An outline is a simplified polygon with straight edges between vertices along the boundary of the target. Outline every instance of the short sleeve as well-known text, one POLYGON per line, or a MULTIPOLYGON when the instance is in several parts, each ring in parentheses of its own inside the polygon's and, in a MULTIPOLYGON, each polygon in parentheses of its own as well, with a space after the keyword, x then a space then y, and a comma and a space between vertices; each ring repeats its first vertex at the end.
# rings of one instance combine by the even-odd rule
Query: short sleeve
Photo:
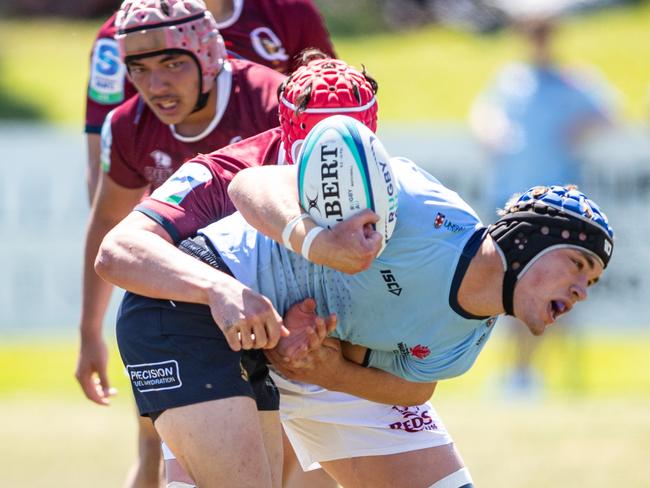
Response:
POLYGON ((107 116, 102 127, 101 134, 101 145, 100 158, 102 170, 105 173, 116 183, 121 186, 127 188, 140 188, 148 185, 149 183, 144 176, 131 165, 129 155, 130 150, 126 146, 132 142, 132 138, 121 135, 118 126, 120 117, 116 115, 117 109, 113 109, 107 116), (118 137, 114 136, 118 133, 118 137))
POLYGON ((217 165, 207 164, 204 156, 200 156, 184 164, 162 185, 153 192, 151 196, 142 201, 135 209, 151 218, 164 228, 176 243, 195 234, 197 230, 221 218, 234 212, 234 207, 227 194, 227 188, 233 177, 232 173, 217 165))

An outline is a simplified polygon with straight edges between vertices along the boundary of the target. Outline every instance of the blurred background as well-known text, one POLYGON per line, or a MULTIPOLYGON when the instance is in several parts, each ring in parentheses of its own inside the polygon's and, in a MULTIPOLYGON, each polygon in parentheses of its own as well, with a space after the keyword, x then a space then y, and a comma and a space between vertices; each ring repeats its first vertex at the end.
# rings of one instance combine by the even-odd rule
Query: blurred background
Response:
MULTIPOLYGON (((617 486, 650 487, 650 474, 644 467, 650 447, 650 245, 650 1, 638 0, 529 1, 451 0, 318 0, 339 56, 355 66, 364 65, 379 82, 380 134, 390 154, 409 157, 466 198, 489 224, 495 219, 494 187, 505 188, 512 180, 495 181, 495 176, 515 174, 502 168, 529 168, 519 181, 545 166, 535 159, 542 154, 570 167, 573 180, 602 206, 617 232, 616 251, 603 280, 592 290, 589 306, 580 305, 568 322, 552 328, 541 340, 518 337, 512 325, 502 322, 474 368, 463 377, 440 384, 433 399, 473 473, 477 487, 617 486), (556 84, 544 90, 550 76, 556 84), (557 80, 570 87, 561 92, 557 80)), ((88 211, 84 175, 86 149, 83 134, 83 116, 91 47, 99 26, 120 4, 112 0, 0 0, 0 297, 0 486, 119 487, 135 451, 133 404, 113 339, 111 377, 121 391, 108 409, 86 401, 73 377, 76 362, 83 238, 88 211)), ((105 324, 106 335, 112 338, 117 292, 105 324)))

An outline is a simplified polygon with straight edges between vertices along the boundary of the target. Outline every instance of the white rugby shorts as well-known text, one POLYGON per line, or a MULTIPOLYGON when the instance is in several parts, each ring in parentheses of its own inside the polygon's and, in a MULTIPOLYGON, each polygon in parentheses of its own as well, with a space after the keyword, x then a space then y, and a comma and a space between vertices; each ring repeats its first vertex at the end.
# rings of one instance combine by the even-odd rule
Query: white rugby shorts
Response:
POLYGON ((320 468, 319 462, 347 458, 377 455, 387 455, 445 445, 454 442, 430 402, 414 407, 392 406, 373 402, 343 393, 329 391, 316 386, 286 380, 271 371, 271 375, 280 392, 280 414, 284 429, 304 471, 320 468))

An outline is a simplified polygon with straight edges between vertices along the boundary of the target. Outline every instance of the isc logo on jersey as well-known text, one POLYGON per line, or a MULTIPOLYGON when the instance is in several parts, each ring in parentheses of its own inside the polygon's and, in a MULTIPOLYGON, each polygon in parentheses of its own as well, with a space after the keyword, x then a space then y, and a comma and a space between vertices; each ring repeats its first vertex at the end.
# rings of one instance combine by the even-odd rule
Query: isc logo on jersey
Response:
POLYGON ((310 131, 298 155, 298 188, 300 204, 320 226, 330 227, 363 209, 369 208, 379 215, 380 219, 375 227, 384 237, 382 251, 392 234, 396 224, 397 198, 397 191, 387 152, 372 131, 355 119, 341 115, 325 118, 310 131))

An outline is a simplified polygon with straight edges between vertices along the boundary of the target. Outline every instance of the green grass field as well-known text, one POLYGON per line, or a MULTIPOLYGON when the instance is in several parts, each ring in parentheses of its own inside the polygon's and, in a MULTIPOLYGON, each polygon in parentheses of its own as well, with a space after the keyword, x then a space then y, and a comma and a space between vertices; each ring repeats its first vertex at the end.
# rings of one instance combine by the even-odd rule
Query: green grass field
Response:
MULTIPOLYGON (((643 467, 650 448, 650 354, 650 335, 594 336, 577 341, 558 335, 552 336, 542 344, 537 363, 547 378, 545 393, 536 399, 507 400, 499 384, 505 358, 509 356, 509 346, 500 336, 488 345, 474 368, 463 377, 440 383, 433 400, 480 487, 539 488, 558 486, 647 488, 650 484, 650 475, 643 467)), ((111 359, 110 377, 120 391, 110 408, 100 407, 84 400, 73 378, 77 350, 74 340, 54 339, 48 340, 13 340, 0 346, 0 457, 0 486, 26 486, 36 488, 57 486, 107 488, 119 485, 135 453, 135 418, 128 385, 115 352, 111 359)))
MULTIPOLYGON (((405 121, 430 120, 465 120, 471 101, 495 70, 505 62, 523 55, 519 41, 510 31, 484 37, 432 26, 408 32, 335 36, 334 41, 340 57, 356 65, 365 64, 380 83, 381 116, 383 120, 405 121)), ((81 125, 90 48, 100 21, 35 20, 0 20, 0 116, 30 118, 81 125)), ((639 6, 609 10, 574 19, 566 23, 558 39, 558 51, 564 61, 596 65, 621 94, 622 110, 626 117, 638 120, 648 118, 648 89, 650 82, 650 3, 639 6)))

